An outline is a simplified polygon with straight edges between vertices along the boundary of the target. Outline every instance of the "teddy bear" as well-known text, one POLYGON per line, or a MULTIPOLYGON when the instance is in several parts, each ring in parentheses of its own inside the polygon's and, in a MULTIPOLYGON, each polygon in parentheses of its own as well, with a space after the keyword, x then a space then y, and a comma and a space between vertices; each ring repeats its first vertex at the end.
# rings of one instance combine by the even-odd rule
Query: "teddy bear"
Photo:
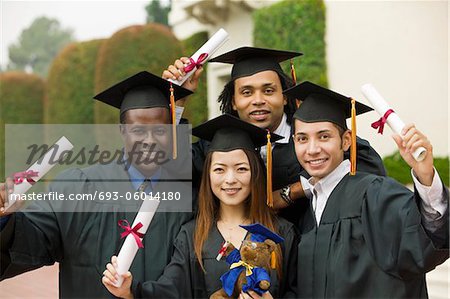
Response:
POLYGON ((234 247, 232 243, 226 243, 219 252, 221 256, 225 257, 227 262, 230 266, 230 270, 221 276, 222 288, 215 292, 210 297, 211 299, 228 298, 237 298, 242 291, 245 292, 252 290, 261 295, 269 289, 270 285, 270 271, 271 261, 274 257, 273 254, 278 243, 284 240, 261 224, 253 224, 247 226, 241 225, 241 227, 254 232, 243 241, 239 250, 234 247), (269 233, 270 237, 266 236, 269 233))

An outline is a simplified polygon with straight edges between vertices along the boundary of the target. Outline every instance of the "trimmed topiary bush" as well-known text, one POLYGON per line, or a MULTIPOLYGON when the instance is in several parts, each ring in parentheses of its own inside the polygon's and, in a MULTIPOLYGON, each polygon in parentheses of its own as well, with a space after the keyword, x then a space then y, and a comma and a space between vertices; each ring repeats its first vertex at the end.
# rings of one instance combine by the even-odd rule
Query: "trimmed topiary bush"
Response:
MULTIPOLYGON (((303 53, 303 56, 294 59, 294 64, 296 68, 297 82, 308 80, 323 86, 327 86, 327 75, 325 45, 325 30, 326 26, 325 13, 325 6, 322 0, 314 0, 292 1, 289 0, 280 2, 268 7, 257 10, 253 14, 254 28, 254 46, 259 47, 298 51, 303 53)), ((289 62, 286 62, 281 65, 288 75, 289 73, 289 62)))
POLYGON ((47 87, 47 100, 44 112, 45 123, 90 124, 94 122, 94 102, 93 97, 95 92, 94 87, 95 70, 97 55, 100 45, 105 40, 94 40, 90 41, 70 44, 63 49, 55 59, 50 68, 47 87))
MULTIPOLYGON (((207 76, 207 68, 205 67, 200 79, 199 85, 196 91, 193 95, 189 96, 183 116, 189 120, 193 127, 202 123, 208 119, 207 92, 207 84, 206 80, 207 76)), ((188 57, 197 51, 208 39, 208 32, 199 32, 186 39, 182 41, 184 50, 184 56, 188 57)))
MULTIPOLYGON (((158 24, 147 24, 128 27, 117 32, 100 46, 96 67, 95 84, 95 94, 140 71, 146 70, 155 74, 160 75, 164 69, 176 59, 182 56, 182 48, 181 44, 172 33, 168 27, 158 24)), ((94 108, 95 110, 95 123, 117 123, 119 119, 119 114, 118 110, 96 101, 94 108)))
POLYGON ((45 96, 45 81, 37 75, 20 72, 6 72, 0 74, 0 105, 1 109, 0 126, 0 181, 5 181, 5 124, 41 124, 43 120, 43 103, 45 96))

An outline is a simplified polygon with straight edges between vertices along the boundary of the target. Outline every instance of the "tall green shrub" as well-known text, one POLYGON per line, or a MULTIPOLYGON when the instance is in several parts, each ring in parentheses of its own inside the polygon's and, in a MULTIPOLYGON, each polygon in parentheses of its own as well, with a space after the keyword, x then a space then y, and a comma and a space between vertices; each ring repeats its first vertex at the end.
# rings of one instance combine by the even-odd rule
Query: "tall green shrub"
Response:
MULTIPOLYGON (((148 24, 128 27, 117 32, 102 44, 100 48, 96 66, 95 85, 96 94, 113 85, 138 72, 146 70, 160 76, 164 69, 176 59, 182 55, 182 48, 181 44, 172 33, 168 27, 158 24, 148 24)), ((95 123, 117 123, 119 118, 118 110, 96 101, 94 108, 95 110, 95 123)))
MULTIPOLYGON (((289 0, 280 2, 268 7, 257 10, 253 13, 254 29, 254 45, 259 47, 298 51, 305 54, 299 58, 294 59, 294 65, 296 68, 297 82, 308 80, 323 86, 327 86, 327 74, 325 48, 325 30, 326 26, 325 13, 325 7, 322 0, 310 0, 294 1, 289 0)), ((282 65, 284 70, 289 74, 289 63, 287 62, 282 65)))
MULTIPOLYGON (((413 182, 411 177, 410 168, 407 164, 402 158, 398 151, 393 154, 383 158, 383 163, 387 171, 388 176, 392 177, 401 183, 406 184, 412 184, 413 182)), ((450 186, 449 157, 434 157, 434 165, 438 172, 441 178, 446 186, 450 186)))
POLYGON ((95 92, 94 89, 95 69, 98 51, 103 40, 94 40, 86 42, 73 43, 65 47, 54 60, 49 71, 47 93, 47 100, 44 112, 44 118, 46 123, 67 123, 90 124, 94 122, 94 102, 93 97, 95 92))
MULTIPOLYGON (((199 80, 199 84, 197 89, 193 95, 189 96, 187 103, 186 108, 183 114, 183 117, 187 118, 193 126, 195 126, 207 120, 208 116, 207 95, 207 81, 206 66, 199 80)), ((199 32, 186 39, 182 41, 184 52, 184 56, 189 56, 196 52, 208 39, 208 32, 199 32)))
POLYGON ((0 115, 0 181, 4 181, 5 177, 5 124, 41 124, 43 120, 43 103, 45 96, 45 83, 43 79, 36 75, 32 74, 28 74, 21 72, 6 72, 0 74, 0 106, 1 108, 0 115))

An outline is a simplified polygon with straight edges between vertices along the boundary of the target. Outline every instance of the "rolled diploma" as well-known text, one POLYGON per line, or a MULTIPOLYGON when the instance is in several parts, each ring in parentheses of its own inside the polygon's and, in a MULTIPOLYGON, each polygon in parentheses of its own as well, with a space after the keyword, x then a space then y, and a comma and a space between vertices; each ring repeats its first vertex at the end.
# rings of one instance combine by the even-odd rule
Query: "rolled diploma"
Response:
MULTIPOLYGON (((372 106, 381 117, 391 108, 381 95, 377 91, 371 84, 365 84, 360 88, 363 94, 371 104, 372 106)), ((401 132, 405 125, 404 123, 394 111, 387 118, 386 122, 393 131, 401 136, 402 136, 401 132)), ((426 154, 426 149, 423 147, 419 147, 414 151, 413 156, 417 161, 421 161, 425 158, 426 154)))
MULTIPOLYGON (((36 182, 40 180, 47 172, 51 170, 62 157, 61 155, 69 151, 73 148, 73 144, 63 135, 45 154, 42 158, 40 158, 31 166, 26 171, 34 171, 39 174, 35 177, 32 179, 36 182)), ((9 195, 9 204, 5 211, 15 204, 16 200, 14 194, 22 194, 27 192, 32 186, 25 178, 22 183, 14 185, 14 189, 13 193, 9 195)))
MULTIPOLYGON (((129 234, 125 239, 123 244, 117 257, 117 268, 116 270, 119 275, 119 279, 117 280, 116 287, 120 287, 123 283, 123 279, 122 274, 125 274, 130 268, 136 254, 139 248, 133 235, 129 234)), ((137 231, 143 234, 145 234, 152 220, 159 205, 159 200, 152 199, 150 196, 146 196, 135 218, 131 227, 134 227, 140 222, 143 226, 137 231)))
MULTIPOLYGON (((197 61, 200 55, 204 53, 209 54, 206 58, 202 63, 202 64, 209 60, 216 51, 228 38, 228 34, 222 27, 196 52, 190 57, 195 61, 197 61)), ((189 72, 179 80, 167 79, 171 82, 180 86, 194 73, 197 68, 196 67, 189 72)))

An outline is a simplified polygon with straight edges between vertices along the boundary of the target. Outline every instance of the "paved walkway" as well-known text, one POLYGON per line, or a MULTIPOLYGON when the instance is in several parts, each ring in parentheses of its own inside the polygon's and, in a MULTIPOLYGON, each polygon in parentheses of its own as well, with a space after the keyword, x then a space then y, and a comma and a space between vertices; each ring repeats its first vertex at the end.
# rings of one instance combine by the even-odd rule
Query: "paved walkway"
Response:
POLYGON ((43 267, 37 270, 22 274, 22 275, 0 282, 0 294, 2 299, 36 298, 51 298, 53 299, 58 298, 58 265, 56 264, 52 266, 43 267))

